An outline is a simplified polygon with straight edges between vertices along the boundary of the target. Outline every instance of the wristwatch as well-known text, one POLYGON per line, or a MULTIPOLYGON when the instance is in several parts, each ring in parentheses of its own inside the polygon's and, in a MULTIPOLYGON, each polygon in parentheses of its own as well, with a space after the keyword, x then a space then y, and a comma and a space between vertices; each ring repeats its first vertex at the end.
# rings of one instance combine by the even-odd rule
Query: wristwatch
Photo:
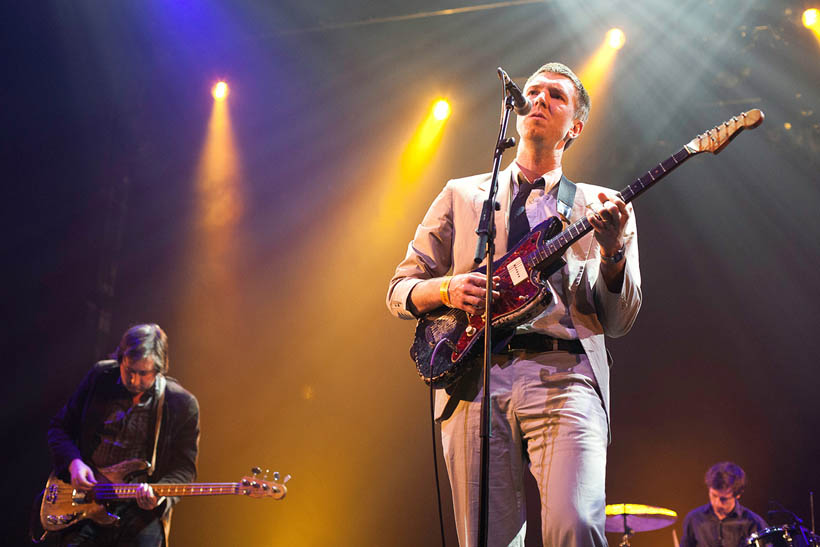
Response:
POLYGON ((601 260, 607 263, 615 264, 623 260, 625 252, 625 246, 622 247, 612 255, 606 255, 603 253, 603 249, 601 249, 601 260))

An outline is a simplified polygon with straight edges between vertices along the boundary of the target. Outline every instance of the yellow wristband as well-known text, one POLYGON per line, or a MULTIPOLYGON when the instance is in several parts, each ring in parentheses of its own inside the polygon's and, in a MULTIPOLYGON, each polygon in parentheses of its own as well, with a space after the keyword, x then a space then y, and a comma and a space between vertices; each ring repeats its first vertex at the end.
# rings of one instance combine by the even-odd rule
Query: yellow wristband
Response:
POLYGON ((453 277, 449 276, 444 277, 440 286, 440 296, 441 300, 445 306, 452 307, 449 296, 449 286, 452 278, 453 277))

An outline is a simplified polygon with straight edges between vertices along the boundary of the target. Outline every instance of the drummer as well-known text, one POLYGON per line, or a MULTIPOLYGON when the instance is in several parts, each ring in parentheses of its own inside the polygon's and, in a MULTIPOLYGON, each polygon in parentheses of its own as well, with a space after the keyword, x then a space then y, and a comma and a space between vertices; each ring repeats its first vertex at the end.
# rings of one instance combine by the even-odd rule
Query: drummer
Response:
POLYGON ((693 510, 685 517, 681 547, 736 547, 748 545, 746 541, 750 535, 767 527, 766 522, 758 515, 741 505, 738 501, 746 486, 746 474, 738 465, 731 462, 721 462, 714 465, 706 472, 705 483, 708 489, 709 503, 693 510))

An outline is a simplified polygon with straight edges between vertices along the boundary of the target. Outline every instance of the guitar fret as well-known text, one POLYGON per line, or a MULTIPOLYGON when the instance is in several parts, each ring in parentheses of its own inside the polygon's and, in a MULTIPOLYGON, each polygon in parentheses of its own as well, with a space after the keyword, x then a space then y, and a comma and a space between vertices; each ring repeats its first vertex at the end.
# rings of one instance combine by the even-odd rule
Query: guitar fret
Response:
MULTIPOLYGON (((201 484, 188 485, 182 484, 158 484, 152 485, 155 490, 158 494, 167 496, 180 495, 195 495, 226 494, 236 492, 237 487, 237 483, 219 483, 213 484, 203 483, 201 484)), ((133 490, 129 493, 134 494, 133 490)))
POLYGON ((633 195, 633 191, 631 185, 627 186, 624 190, 620 192, 621 199, 626 202, 628 202, 632 199, 633 195))
MULTIPOLYGON (((536 252, 531 255, 530 268, 535 267, 566 248, 593 228, 585 217, 584 217, 567 227, 564 231, 538 247, 536 252)), ((618 194, 627 204, 654 183, 662 178, 691 155, 685 147, 675 154, 664 160, 640 177, 635 180, 618 194)))
MULTIPOLYGON (((741 114, 741 120, 735 118, 703 134, 698 135, 673 155, 667 158, 635 180, 617 194, 626 202, 631 201, 692 156, 707 151, 715 154, 728 144, 732 137, 745 128, 756 128, 763 120, 763 113, 757 109, 741 114)), ((446 373, 453 373, 442 380, 443 374, 434 379, 423 373, 428 366, 427 360, 433 360, 437 355, 430 355, 425 334, 429 332, 427 324, 442 324, 442 331, 451 331, 449 317, 430 317, 420 317, 416 337, 411 352, 419 372, 430 386, 436 388, 447 388, 462 375, 461 370, 467 370, 470 366, 464 363, 462 355, 457 361, 450 362, 449 356, 440 356, 436 363, 429 363, 430 369, 441 367, 446 373)), ((560 233, 553 236, 547 241, 539 241, 526 256, 520 256, 524 263, 536 268, 552 264, 559 260, 566 248, 592 229, 585 212, 577 222, 571 223, 560 233)), ((512 311, 524 310, 529 311, 529 306, 538 311, 535 303, 528 301, 516 306, 512 311)), ((512 319, 510 324, 515 325, 516 321, 513 315, 509 315, 512 319)), ((544 225, 549 227, 558 225, 545 222, 544 225)), ((503 260, 510 260, 511 252, 503 260)), ((493 322, 498 315, 488 319, 493 322)), ((505 309, 503 313, 510 313, 505 309)))
POLYGON ((674 156, 672 156, 661 162, 661 166, 662 166, 665 172, 667 172, 674 168, 678 163, 675 159, 674 156))

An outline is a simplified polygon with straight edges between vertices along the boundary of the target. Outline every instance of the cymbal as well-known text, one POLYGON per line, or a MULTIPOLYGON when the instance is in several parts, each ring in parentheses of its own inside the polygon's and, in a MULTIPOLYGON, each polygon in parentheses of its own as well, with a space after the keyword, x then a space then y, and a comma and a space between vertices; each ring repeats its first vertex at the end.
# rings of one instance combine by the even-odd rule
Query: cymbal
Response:
POLYGON ((631 532, 639 532, 657 530, 673 524, 677 518, 677 513, 669 509, 638 504, 621 503, 606 505, 606 517, 605 528, 606 532, 625 534, 625 524, 631 532))

